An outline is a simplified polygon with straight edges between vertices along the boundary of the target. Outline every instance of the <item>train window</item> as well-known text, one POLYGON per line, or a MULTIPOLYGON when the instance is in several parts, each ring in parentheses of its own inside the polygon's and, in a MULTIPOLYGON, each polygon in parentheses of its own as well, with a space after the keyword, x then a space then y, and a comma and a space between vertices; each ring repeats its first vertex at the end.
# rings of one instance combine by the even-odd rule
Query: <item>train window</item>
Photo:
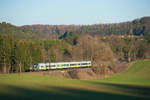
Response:
POLYGON ((87 65, 87 63, 83 63, 80 65, 87 65))
POLYGON ((58 68, 60 65, 57 65, 58 68))
POLYGON ((69 64, 64 64, 61 66, 69 66, 69 64))
POLYGON ((50 67, 56 67, 56 65, 50 65, 50 67))
POLYGON ((70 64, 70 66, 76 66, 76 64, 70 64))
POLYGON ((44 66, 41 66, 41 68, 44 68, 44 66))
POLYGON ((65 66, 65 64, 61 65, 64 66, 65 66))

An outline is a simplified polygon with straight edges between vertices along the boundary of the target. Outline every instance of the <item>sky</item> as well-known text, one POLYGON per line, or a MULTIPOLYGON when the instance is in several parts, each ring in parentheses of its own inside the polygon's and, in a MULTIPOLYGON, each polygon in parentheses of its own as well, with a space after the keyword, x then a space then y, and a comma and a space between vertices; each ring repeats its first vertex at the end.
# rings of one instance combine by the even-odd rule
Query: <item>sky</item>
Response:
POLYGON ((140 18, 144 16, 150 16, 150 0, 0 0, 0 22, 6 21, 5 22, 13 24, 17 26, 27 25, 38 24, 44 24, 59 25, 63 24, 68 25, 72 24, 79 25, 101 24, 106 23, 116 23, 128 21, 131 21, 137 18, 140 18))

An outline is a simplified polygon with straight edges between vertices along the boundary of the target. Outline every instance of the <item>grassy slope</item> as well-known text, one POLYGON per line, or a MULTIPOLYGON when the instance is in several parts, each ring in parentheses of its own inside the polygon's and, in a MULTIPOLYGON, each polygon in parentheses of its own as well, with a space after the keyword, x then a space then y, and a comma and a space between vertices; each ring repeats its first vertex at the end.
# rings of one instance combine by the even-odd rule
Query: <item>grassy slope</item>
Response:
POLYGON ((24 75, 20 74, 20 75, 15 74, 5 75, 0 75, 0 99, 15 99, 17 100, 22 99, 27 100, 31 99, 44 100, 51 99, 62 100, 71 100, 84 99, 89 100, 93 99, 104 100, 108 100, 112 99, 117 100, 123 99, 121 100, 146 100, 150 99, 149 93, 150 89, 150 73, 149 75, 150 69, 150 60, 145 60, 143 61, 138 61, 133 64, 128 70, 118 75, 109 78, 94 80, 87 81, 83 80, 68 79, 60 78, 54 78, 46 76, 30 75, 24 75))
POLYGON ((96 80, 99 81, 105 82, 109 83, 107 82, 114 83, 125 84, 129 84, 146 86, 150 86, 150 60, 140 60, 138 61, 137 61, 131 65, 132 66, 128 68, 125 72, 121 73, 118 75, 111 77, 100 80, 96 80))

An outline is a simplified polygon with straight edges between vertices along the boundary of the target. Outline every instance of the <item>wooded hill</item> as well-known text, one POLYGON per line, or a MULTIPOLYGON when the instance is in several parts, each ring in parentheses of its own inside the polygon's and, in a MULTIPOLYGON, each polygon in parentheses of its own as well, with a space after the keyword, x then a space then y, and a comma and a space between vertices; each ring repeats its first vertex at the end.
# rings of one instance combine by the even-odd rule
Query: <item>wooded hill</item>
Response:
POLYGON ((146 59, 150 58, 150 30, 150 17, 143 17, 145 18, 137 19, 131 22, 120 23, 116 24, 111 24, 89 25, 84 25, 80 26, 74 25, 67 26, 69 25, 40 25, 26 26, 18 27, 5 22, 0 23, 0 72, 19 72, 28 71, 30 67, 32 67, 34 63, 43 62, 49 62, 68 61, 72 61, 91 60, 93 63, 93 72, 100 74, 106 73, 110 71, 114 73, 119 70, 119 65, 120 61, 127 62, 133 61, 139 59, 146 59), (128 36, 133 35, 135 36, 128 36))
POLYGON ((11 35, 15 38, 24 39, 55 39, 67 32, 69 32, 77 34, 82 34, 99 35, 103 36, 106 35, 138 35, 136 36, 143 35, 148 34, 148 33, 150 30, 150 17, 142 17, 144 18, 134 20, 129 22, 118 23, 110 24, 104 24, 86 25, 27 25, 19 27, 13 25, 5 22, 0 23, 0 34, 4 34, 11 35))
POLYGON ((109 24, 103 24, 87 25, 26 25, 21 27, 25 29, 30 29, 36 31, 37 31, 44 34, 50 34, 52 35, 48 37, 50 38, 56 38, 60 35, 64 34, 64 33, 69 31, 70 32, 78 34, 83 34, 100 35, 113 35, 111 34, 118 35, 138 35, 136 36, 147 34, 150 30, 150 17, 142 17, 144 18, 134 20, 132 21, 119 23, 109 24), (55 33, 55 37, 54 35, 55 33))

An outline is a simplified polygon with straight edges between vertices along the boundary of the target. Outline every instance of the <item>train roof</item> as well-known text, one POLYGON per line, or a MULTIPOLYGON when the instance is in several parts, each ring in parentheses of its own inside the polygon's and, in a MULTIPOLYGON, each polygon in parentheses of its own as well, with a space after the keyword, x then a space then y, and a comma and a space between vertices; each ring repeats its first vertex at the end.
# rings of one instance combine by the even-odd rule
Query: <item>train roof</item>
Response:
POLYGON ((36 63, 39 64, 64 64, 71 63, 69 64, 78 63, 87 63, 87 62, 91 63, 91 61, 75 61, 73 62, 53 62, 47 63, 49 62, 43 63, 36 63))

